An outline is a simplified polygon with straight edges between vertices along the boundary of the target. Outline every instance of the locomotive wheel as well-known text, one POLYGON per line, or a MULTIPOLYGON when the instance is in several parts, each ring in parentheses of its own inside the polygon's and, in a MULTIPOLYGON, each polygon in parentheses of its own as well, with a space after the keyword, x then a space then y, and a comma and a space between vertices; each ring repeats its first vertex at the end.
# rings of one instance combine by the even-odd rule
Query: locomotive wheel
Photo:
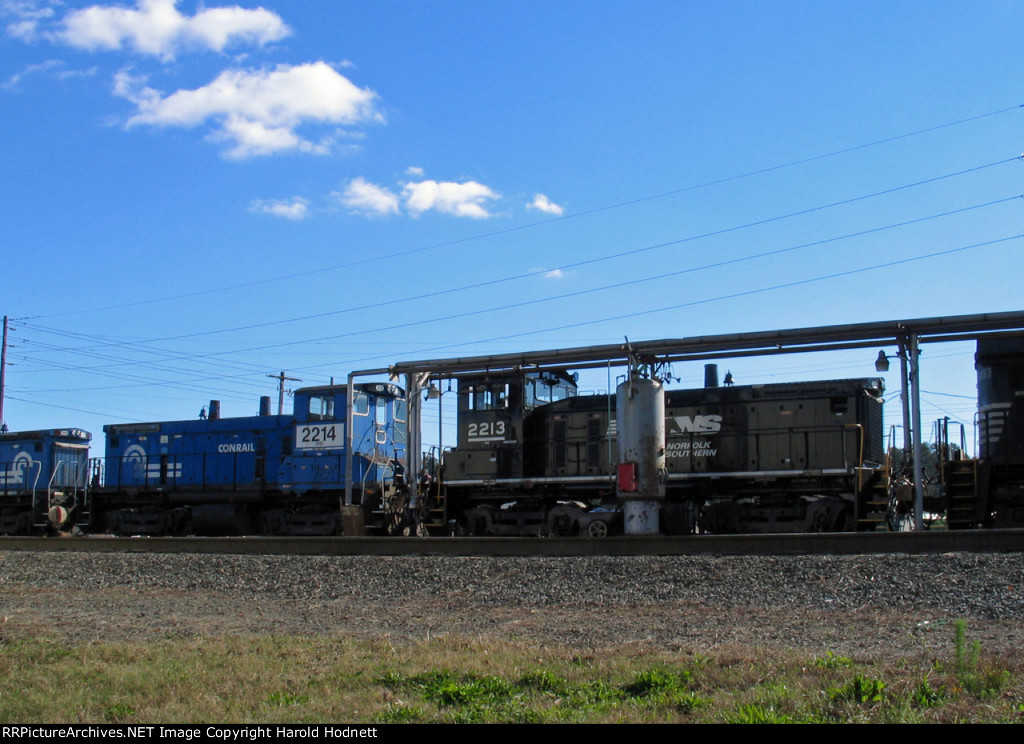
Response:
POLYGON ((588 525, 587 532, 589 538, 603 538, 608 536, 608 526, 606 522, 599 520, 595 520, 588 525))

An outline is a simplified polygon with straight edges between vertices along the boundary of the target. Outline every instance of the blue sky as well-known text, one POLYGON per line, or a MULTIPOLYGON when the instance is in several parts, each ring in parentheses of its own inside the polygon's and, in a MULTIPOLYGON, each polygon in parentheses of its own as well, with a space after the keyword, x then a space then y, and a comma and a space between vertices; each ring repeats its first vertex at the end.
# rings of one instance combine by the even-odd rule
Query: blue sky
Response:
MULTIPOLYGON (((249 415, 282 369, 306 385, 405 360, 887 319, 1020 310, 1024 152, 1024 5, 1018 2, 402 2, 175 2, 168 0, 112 3, 0 0, 1 239, 5 268, 0 312, 12 317, 5 417, 12 430, 75 425, 100 434, 103 423, 190 418, 211 398, 221 399, 224 415, 249 415)), ((969 421, 974 390, 970 344, 924 349, 925 419, 949 415, 969 421)), ((873 353, 725 361, 740 383, 873 375, 873 353)), ((700 385, 700 364, 674 370, 686 385, 700 385)))

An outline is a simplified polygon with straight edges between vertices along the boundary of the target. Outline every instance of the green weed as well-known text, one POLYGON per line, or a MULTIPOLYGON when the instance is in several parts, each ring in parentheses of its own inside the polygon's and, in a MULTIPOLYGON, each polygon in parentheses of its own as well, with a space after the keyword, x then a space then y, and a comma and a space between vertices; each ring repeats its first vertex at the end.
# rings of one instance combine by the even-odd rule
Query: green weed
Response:
POLYGON ((737 724, 785 724, 798 722, 794 717, 777 709, 773 704, 744 704, 725 717, 725 722, 737 724))
POLYGON ((959 686, 974 697, 980 700, 996 697, 1010 683, 1010 674, 1006 671, 983 666, 981 662, 981 642, 977 639, 968 642, 966 637, 967 621, 959 618, 955 623, 954 646, 954 673, 959 686))
POLYGON ((696 708, 706 705, 709 701, 691 689, 693 674, 687 670, 673 671, 661 668, 651 668, 636 675, 631 683, 624 686, 623 690, 629 697, 644 698, 650 705, 668 707, 679 713, 687 714, 693 712, 696 708))
POLYGON ((273 692, 268 696, 267 703, 272 706, 279 707, 288 707, 305 704, 309 702, 309 695, 294 694, 287 692, 273 692))
POLYGON ((885 682, 879 679, 874 679, 857 674, 849 683, 841 687, 828 689, 829 700, 838 701, 848 701, 860 704, 873 704, 882 702, 886 686, 885 682))
POLYGON ((672 672, 661 668, 653 668, 641 672, 635 676, 634 680, 623 688, 628 695, 636 697, 669 694, 687 689, 692 679, 692 674, 687 671, 672 672))
POLYGON ((849 667, 853 665, 853 661, 847 657, 835 655, 831 650, 824 657, 820 657, 814 661, 814 665, 823 669, 835 669, 849 667))
POLYGON ((909 701, 912 706, 919 708, 933 708, 941 706, 946 701, 947 695, 947 691, 945 686, 932 687, 926 675, 914 688, 909 695, 909 701))
POLYGON ((426 714, 420 709, 414 706, 403 706, 405 705, 393 706, 389 706, 380 713, 377 719, 380 723, 415 723, 427 720, 426 714))
POLYGON ((136 715, 136 711, 129 705, 125 703, 117 703, 107 707, 104 713, 105 720, 110 723, 122 723, 130 721, 136 715))

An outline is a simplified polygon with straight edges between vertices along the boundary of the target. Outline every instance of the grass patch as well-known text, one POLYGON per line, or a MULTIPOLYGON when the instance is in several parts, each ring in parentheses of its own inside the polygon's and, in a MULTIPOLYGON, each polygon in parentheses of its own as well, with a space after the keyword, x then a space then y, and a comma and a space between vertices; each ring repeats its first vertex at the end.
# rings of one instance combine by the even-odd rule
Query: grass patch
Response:
POLYGON ((743 649, 698 654, 639 646, 591 650, 447 637, 418 642, 321 637, 236 637, 166 640, 146 645, 123 643, 72 645, 48 639, 0 643, 0 721, 26 723, 147 723, 436 722, 533 723, 566 722, 688 722, 777 723, 852 721, 877 722, 1019 722, 1024 714, 1024 655, 987 658, 978 642, 968 639, 966 623, 958 625, 946 658, 855 659, 829 652, 814 656, 743 649), (54 690, 60 690, 60 706, 53 705, 54 690))
POLYGON ((857 675, 848 683, 840 687, 830 688, 827 693, 830 699, 836 701, 847 701, 864 705, 878 704, 883 702, 886 684, 883 680, 857 675))
POLYGON ((996 668, 989 664, 983 664, 981 644, 978 639, 967 640, 967 620, 960 619, 955 622, 954 647, 954 673, 959 686, 979 700, 994 698, 1010 683, 1010 676, 1005 669, 996 668))

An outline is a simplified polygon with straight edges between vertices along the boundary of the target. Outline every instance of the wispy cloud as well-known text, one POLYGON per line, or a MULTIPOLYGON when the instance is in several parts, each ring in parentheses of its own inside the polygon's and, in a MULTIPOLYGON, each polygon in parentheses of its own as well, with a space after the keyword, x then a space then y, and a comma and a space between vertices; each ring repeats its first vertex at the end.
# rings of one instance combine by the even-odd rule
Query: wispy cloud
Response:
POLYGON ((375 216, 382 216, 400 213, 399 196, 388 189, 369 182, 359 176, 351 180, 341 192, 335 192, 333 195, 352 212, 375 216))
POLYGON ((42 6, 34 0, 0 0, 0 14, 16 18, 6 26, 7 35, 29 42, 35 41, 39 36, 39 26, 55 16, 54 8, 47 6, 42 6))
POLYGON ((166 95, 145 85, 145 79, 122 72, 115 77, 115 94, 134 102, 138 112, 128 119, 128 126, 146 125, 194 128, 212 122, 211 138, 231 144, 225 154, 232 158, 244 158, 293 151, 323 155, 333 149, 333 137, 327 137, 314 141, 299 134, 296 129, 307 124, 354 125, 384 121, 375 104, 377 97, 373 91, 358 87, 323 61, 296 66, 280 65, 272 70, 226 70, 208 85, 194 90, 182 90, 166 95))
POLYGON ((250 211, 274 216, 296 221, 301 221, 309 216, 309 201, 297 196, 283 200, 254 200, 250 205, 250 211))
POLYGON ((0 84, 2 88, 14 88, 27 77, 38 75, 48 76, 61 80, 76 78, 94 77, 98 71, 96 67, 81 69, 68 69, 62 60, 48 60, 42 63, 29 65, 19 72, 13 74, 7 80, 0 84))
POLYGON ((529 268, 529 273, 533 275, 540 275, 543 279, 558 280, 567 278, 571 273, 559 268, 547 270, 543 267, 534 266, 529 268))
POLYGON ((563 207, 553 202, 543 193, 537 193, 534 197, 533 201, 526 205, 528 209, 538 210, 546 213, 560 216, 565 211, 563 207))

